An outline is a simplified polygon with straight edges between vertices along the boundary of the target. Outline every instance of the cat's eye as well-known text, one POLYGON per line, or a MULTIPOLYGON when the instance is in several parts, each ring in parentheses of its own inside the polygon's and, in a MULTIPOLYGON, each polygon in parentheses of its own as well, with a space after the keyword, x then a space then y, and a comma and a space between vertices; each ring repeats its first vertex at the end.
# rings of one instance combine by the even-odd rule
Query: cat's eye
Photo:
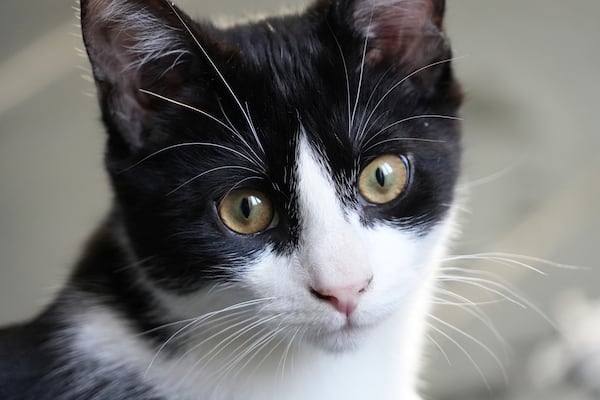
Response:
POLYGON ((371 203, 378 204, 384 204, 392 201, 401 195, 408 183, 408 171, 407 162, 404 158, 394 155, 385 155, 377 158, 371 162, 364 168, 359 177, 358 186, 359 191, 362 197, 371 203))
POLYGON ((274 212, 271 202, 267 196, 259 191, 247 189, 239 189, 230 192, 221 202, 218 209, 220 218, 226 226, 235 232, 247 235, 257 233, 266 230, 270 225, 273 220, 274 212))

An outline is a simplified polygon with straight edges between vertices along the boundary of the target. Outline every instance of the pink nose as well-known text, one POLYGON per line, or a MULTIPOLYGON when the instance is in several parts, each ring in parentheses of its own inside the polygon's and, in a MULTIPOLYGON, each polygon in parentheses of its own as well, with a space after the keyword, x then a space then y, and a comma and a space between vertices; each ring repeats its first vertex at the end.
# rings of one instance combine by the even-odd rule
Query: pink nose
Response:
POLYGON ((336 310, 345 315, 348 316, 356 309, 361 295, 367 290, 371 283, 373 277, 358 284, 342 287, 321 287, 311 288, 311 293, 317 298, 323 301, 330 303, 336 310))

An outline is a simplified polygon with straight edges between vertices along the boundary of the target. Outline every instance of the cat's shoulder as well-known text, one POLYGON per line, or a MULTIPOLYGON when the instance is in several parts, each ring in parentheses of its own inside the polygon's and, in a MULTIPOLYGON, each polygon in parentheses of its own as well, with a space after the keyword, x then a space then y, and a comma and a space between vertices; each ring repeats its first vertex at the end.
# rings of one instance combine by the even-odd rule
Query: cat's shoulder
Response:
POLYGON ((11 326, 0 329, 0 398, 10 400, 32 399, 34 398, 42 400, 47 399, 44 378, 51 375, 56 363, 47 346, 48 340, 48 330, 41 321, 36 320, 29 323, 11 326))
POLYGON ((109 375, 102 370, 102 366, 70 346, 69 334, 61 331, 51 319, 39 317, 30 322, 0 329, 0 400, 78 400, 82 399, 109 400, 121 399, 136 400, 165 400, 156 396, 133 376, 129 376, 125 371, 118 376, 112 371, 109 375))

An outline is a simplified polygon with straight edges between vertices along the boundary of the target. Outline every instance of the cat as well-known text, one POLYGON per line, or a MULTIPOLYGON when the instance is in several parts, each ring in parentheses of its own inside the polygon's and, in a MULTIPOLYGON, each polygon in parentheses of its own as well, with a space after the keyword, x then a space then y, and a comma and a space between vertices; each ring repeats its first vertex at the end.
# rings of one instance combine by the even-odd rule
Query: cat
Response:
POLYGON ((144 399, 179 400, 418 399, 420 355, 438 265, 454 226, 454 193, 460 166, 461 130, 458 114, 463 96, 452 70, 452 52, 444 30, 444 0, 318 0, 301 13, 273 17, 223 28, 206 21, 196 22, 167 0, 81 0, 81 22, 107 136, 105 161, 115 195, 112 211, 90 240, 76 268, 55 300, 35 320, 0 330, 0 398, 6 400, 144 399))

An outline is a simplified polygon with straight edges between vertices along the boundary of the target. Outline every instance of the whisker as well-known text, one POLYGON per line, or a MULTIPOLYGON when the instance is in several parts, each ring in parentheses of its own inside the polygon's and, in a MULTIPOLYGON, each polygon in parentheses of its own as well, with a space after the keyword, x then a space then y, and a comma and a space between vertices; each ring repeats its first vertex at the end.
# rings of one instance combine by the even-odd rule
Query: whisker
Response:
POLYGON ((487 301, 477 301, 466 303, 464 302, 454 301, 439 297, 435 297, 433 303, 433 304, 443 306, 456 306, 471 307, 475 308, 479 306, 492 305, 501 303, 504 299, 491 300, 487 301))
MULTIPOLYGON (((366 111, 370 105, 373 98, 379 87, 390 71, 391 71, 392 67, 390 65, 386 70, 380 77, 377 82, 375 86, 374 86, 364 107, 366 111)), ((359 124, 357 139, 358 143, 361 143, 362 148, 362 142, 364 138, 366 131, 365 116, 368 115, 364 111, 359 124)), ((381 113, 379 117, 372 123, 375 124, 377 120, 385 115, 385 113, 381 113)))
POLYGON ((365 152, 367 152, 376 147, 383 144, 393 142, 397 142, 408 141, 417 142, 438 143, 445 143, 444 141, 438 140, 419 138, 389 138, 391 139, 382 140, 374 144, 363 150, 365 152))
POLYGON ((222 166, 213 168, 202 172, 187 180, 183 183, 178 186, 174 189, 167 193, 167 197, 173 194, 182 188, 196 180, 210 173, 215 172, 220 170, 233 169, 243 170, 255 173, 260 175, 260 172, 250 168, 241 166, 229 165, 231 166, 222 166))
POLYGON ((218 148, 224 150, 228 151, 237 155, 243 158, 252 164, 260 168, 263 168, 253 160, 244 154, 238 151, 227 146, 222 145, 213 143, 203 142, 185 142, 168 146, 154 152, 147 156, 143 158, 139 161, 128 167, 118 172, 119 174, 123 174, 145 162, 149 159, 167 151, 183 147, 194 146, 201 146, 218 148))
MULTIPOLYGON (((228 331, 232 329, 236 328, 240 326, 244 327, 247 323, 254 320, 259 317, 253 315, 248 318, 244 319, 233 324, 227 324, 227 326, 221 330, 205 338, 201 341, 188 349, 179 357, 179 361, 185 359, 185 357, 194 352, 203 345, 208 342, 218 337, 228 331)), ((179 380, 180 384, 184 382, 194 371, 198 365, 207 357, 217 350, 219 345, 231 337, 231 334, 222 341, 211 350, 195 361, 193 365, 189 369, 187 373, 179 380)), ((234 334, 239 331, 238 329, 234 334)), ((211 361, 213 358, 211 356, 211 361)), ((251 325, 255 323, 253 322, 251 325)))
POLYGON ((491 391, 491 387, 481 368, 471 355, 458 341, 453 338, 448 334, 441 329, 437 327, 432 324, 428 324, 429 328, 430 328, 437 332, 448 340, 452 343, 467 357, 474 367, 482 379, 488 391, 491 391))
POLYGON ((409 74, 396 83, 389 89, 386 92, 379 100, 371 111, 364 126, 368 126, 370 121, 372 117, 383 102, 394 90, 405 82, 412 77, 421 72, 425 70, 441 64, 448 63, 459 60, 464 57, 454 57, 432 63, 420 68, 409 74))
POLYGON ((234 190, 242 184, 247 181, 257 179, 261 179, 260 177, 252 176, 251 177, 247 177, 239 181, 228 190, 224 197, 226 197, 234 190))
POLYGON ((295 332, 290 339, 286 348, 278 365, 277 369, 281 369, 281 379, 283 380, 285 377, 285 368, 289 352, 294 343, 294 341, 300 330, 300 327, 298 327, 295 332))
POLYGON ((457 255, 448 257, 443 261, 449 261, 463 259, 468 259, 468 257, 483 257, 484 260, 486 256, 487 257, 498 257, 520 259, 528 261, 535 262, 545 265, 551 266, 556 268, 570 270, 588 270, 592 268, 584 266, 579 266, 559 263, 549 260, 537 257, 530 256, 512 253, 500 252, 482 252, 484 253, 479 253, 464 255, 457 255))
POLYGON ((140 88, 139 90, 140 92, 157 98, 167 102, 190 110, 198 113, 210 119, 229 131, 234 134, 238 133, 234 129, 226 124, 222 121, 211 114, 210 114, 205 111, 198 108, 176 100, 159 94, 155 92, 145 89, 140 88))
POLYGON ((482 177, 469 182, 462 183, 458 185, 458 189, 469 189, 475 187, 484 185, 495 181, 503 177, 512 172, 516 169, 523 164, 523 160, 519 160, 504 168, 487 176, 482 177))
POLYGON ((191 326, 212 317, 216 315, 224 312, 236 310, 245 307, 253 306, 267 301, 276 299, 272 297, 265 297, 267 298, 255 299, 238 303, 224 308, 220 310, 210 312, 189 320, 187 321, 192 321, 183 327, 178 330, 174 333, 161 345, 149 364, 144 374, 146 377, 159 355, 169 343, 173 341, 176 337, 191 326))
POLYGON ((486 279, 470 277, 440 274, 437 279, 442 282, 457 282, 473 286, 478 287, 490 293, 495 294, 520 307, 526 309, 526 305, 519 301, 519 295, 514 292, 504 285, 486 279), (499 290, 485 285, 488 284, 501 289, 499 290), (500 290, 504 290, 511 295, 508 295, 500 290))
MULTIPOLYGON (((256 356, 278 336, 280 336, 280 340, 271 347, 265 358, 265 359, 277 349, 285 339, 285 335, 279 335, 287 329, 285 327, 281 327, 273 331, 272 331, 260 340, 255 342, 250 350, 252 353, 248 359, 238 368, 238 372, 234 376, 234 377, 238 376, 241 371, 244 371, 256 356)), ((258 368, 260 364, 257 364, 253 370, 248 376, 249 379, 255 372, 258 368)), ((241 358, 237 363, 242 362, 241 358)), ((248 352, 244 357, 250 353, 248 352)))
MULTIPOLYGON (((236 136, 248 149, 257 161, 258 164, 261 164, 261 159, 259 155, 255 152, 253 148, 245 138, 236 130, 236 136)), ((235 126, 234 125, 228 116, 226 112, 220 99, 218 97, 217 100, 221 111, 228 124, 235 130, 235 126)))
MULTIPOLYGON (((486 328, 491 332, 501 345, 506 357, 508 356, 507 351, 510 347, 507 342, 502 336, 496 327, 493 323, 490 317, 482 310, 476 307, 468 307, 462 304, 454 304, 458 307, 483 323, 486 328)), ((475 304, 465 297, 448 290, 443 290, 444 293, 461 301, 463 301, 472 306, 475 306, 475 304)))
POLYGON ((485 344, 473 336, 469 334, 463 330, 429 313, 429 317, 432 318, 439 323, 464 336, 483 348, 493 359, 500 369, 506 383, 508 383, 508 375, 506 369, 504 365, 496 354, 485 344))
MULTIPOLYGON (((523 267, 531 271, 543 276, 547 276, 547 273, 539 269, 522 262, 504 257, 481 256, 475 255, 469 255, 459 258, 462 260, 480 260, 489 261, 498 264, 511 267, 515 265, 523 267)), ((453 260, 447 260, 450 261, 455 261, 453 260)))
MULTIPOLYGON (((260 367, 271 355, 281 344, 285 339, 286 337, 282 334, 281 337, 279 341, 273 346, 269 350, 259 361, 253 369, 249 375, 249 377, 252 377, 260 367)), ((260 351, 267 345, 268 345, 268 341, 265 344, 260 347, 262 348, 258 349, 258 350, 256 354, 260 351)), ((283 327, 280 331, 277 332, 279 333, 283 332, 287 328, 283 327)), ((249 360, 245 363, 244 367, 247 366, 249 360)))
POLYGON ((349 131, 351 131, 350 123, 351 119, 351 99, 350 86, 349 75, 346 60, 342 49, 338 39, 329 23, 326 23, 335 41, 340 54, 344 69, 346 85, 348 114, 349 131))
POLYGON ((524 309, 529 308, 534 311, 550 325, 553 329, 558 330, 556 323, 544 312, 532 302, 525 297, 506 285, 486 279, 472 277, 445 275, 440 275, 440 281, 453 281, 477 287, 505 298, 512 303, 524 309))
MULTIPOLYGON (((366 56, 368 44, 369 35, 366 33, 365 37, 362 54, 359 79, 356 97, 349 125, 351 131, 353 130, 354 122, 360 98, 364 74, 366 56)), ((373 15, 373 10, 372 8, 369 23, 367 28, 367 32, 369 32, 371 27, 373 15)))
POLYGON ((450 272, 457 272, 465 274, 469 274, 477 276, 490 278, 498 282, 502 283, 506 285, 510 285, 510 283, 499 275, 495 273, 488 271, 481 270, 469 268, 465 268, 450 266, 443 266, 440 271, 445 273, 450 272))
POLYGON ((259 139, 256 131, 249 117, 237 96, 221 72, 191 29, 185 21, 171 1, 165 0, 165 1, 187 32, 208 61, 226 87, 241 111, 257 143, 264 155, 265 152, 259 139))
MULTIPOLYGON (((186 350, 179 358, 179 360, 183 360, 187 356, 195 351, 203 345, 218 337, 226 332, 239 326, 247 323, 259 317, 252 315, 249 317, 239 321, 235 320, 231 321, 229 317, 233 314, 226 314, 224 318, 220 318, 221 322, 213 326, 212 328, 219 328, 225 325, 225 327, 213 333, 206 337, 186 350)), ((243 313, 249 312, 248 310, 243 313)))
MULTIPOLYGON (((428 118, 434 118, 452 120, 458 121, 462 121, 463 119, 458 117, 442 115, 432 114, 424 114, 422 115, 418 115, 405 118, 394 122, 388 125, 377 132, 368 139, 364 144, 364 146, 368 145, 375 138, 387 130, 398 125, 412 120, 428 118)), ((375 146, 371 146, 367 149, 373 148, 375 146)), ((439 140, 435 142, 440 142, 439 140)))
MULTIPOLYGON (((263 327, 259 330, 250 336, 234 349, 229 352, 235 356, 229 362, 218 370, 213 373, 219 376, 219 375, 223 378, 230 373, 233 368, 255 349, 257 345, 261 343, 265 340, 274 335, 274 331, 269 331, 268 327, 263 327), (246 349, 240 354, 237 353, 242 349, 246 349)), ((206 364, 211 363, 209 359, 206 364)), ((240 368, 237 373, 241 372, 240 368)), ((226 345, 222 348, 228 347, 226 345)))
MULTIPOLYGON (((224 377, 228 374, 242 361, 249 355, 251 355, 242 366, 238 368, 237 373, 233 376, 238 376, 265 346, 269 345, 281 332, 285 331, 286 327, 281 327, 281 322, 276 330, 269 330, 266 326, 256 334, 253 335, 230 353, 236 354, 240 349, 245 348, 246 350, 244 351, 229 363, 225 369, 221 372, 221 376, 224 377), (247 345, 249 341, 262 334, 262 336, 256 340, 253 341, 251 345, 247 345), (268 333, 264 334, 267 329, 268 333)), ((277 348, 286 337, 281 336, 280 340, 276 345, 272 347, 273 350, 277 348)))
POLYGON ((428 333, 426 333, 426 336, 434 345, 440 352, 443 356, 447 362, 449 366, 452 366, 452 364, 447 354, 443 349, 441 345, 428 333))
MULTIPOLYGON (((205 357, 210 357, 204 364, 205 366, 210 364, 211 361, 226 348, 238 338, 252 330, 273 320, 282 316, 284 314, 278 314, 268 317, 264 317, 246 326, 244 326, 216 344, 212 350, 205 354, 197 360, 186 374, 180 381, 184 381, 188 378, 195 368, 207 358, 205 357)), ((244 324, 251 320, 252 318, 250 318, 239 323, 229 326, 227 330, 244 324)), ((195 345, 191 350, 199 347, 199 345, 195 345)), ((206 342, 205 338, 200 345, 206 342)), ((212 334, 211 339, 217 336, 213 335, 212 334)), ((257 315, 252 317, 257 319, 257 315)))

